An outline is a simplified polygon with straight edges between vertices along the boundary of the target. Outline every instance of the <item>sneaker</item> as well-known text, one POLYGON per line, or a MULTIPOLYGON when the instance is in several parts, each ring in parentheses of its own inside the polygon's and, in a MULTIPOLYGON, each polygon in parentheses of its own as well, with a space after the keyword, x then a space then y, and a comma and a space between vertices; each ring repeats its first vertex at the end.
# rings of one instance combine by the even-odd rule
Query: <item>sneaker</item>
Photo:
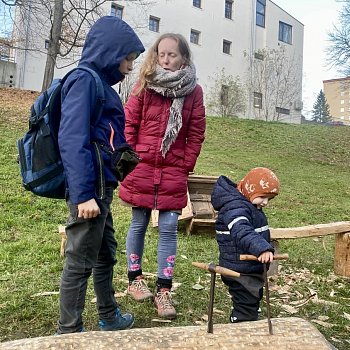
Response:
POLYGON ((142 275, 138 276, 137 276, 135 280, 130 283, 127 289, 127 294, 129 294, 134 300, 138 301, 142 301, 149 298, 152 298, 153 296, 147 285, 147 284, 142 275))
POLYGON ((161 288, 159 292, 157 292, 154 298, 154 302, 156 307, 157 307, 158 315, 163 318, 172 319, 176 318, 176 311, 173 305, 170 290, 166 288, 161 288))
MULTIPOLYGON (((60 333, 58 329, 54 334, 54 336, 62 335, 64 333, 60 333)), ((86 332, 85 328, 83 326, 81 329, 76 332, 76 333, 81 332, 86 332)))
POLYGON ((134 317, 131 313, 126 313, 122 315, 119 308, 117 308, 115 316, 115 319, 112 321, 99 320, 99 327, 101 331, 114 331, 128 329, 132 327, 134 323, 134 317))

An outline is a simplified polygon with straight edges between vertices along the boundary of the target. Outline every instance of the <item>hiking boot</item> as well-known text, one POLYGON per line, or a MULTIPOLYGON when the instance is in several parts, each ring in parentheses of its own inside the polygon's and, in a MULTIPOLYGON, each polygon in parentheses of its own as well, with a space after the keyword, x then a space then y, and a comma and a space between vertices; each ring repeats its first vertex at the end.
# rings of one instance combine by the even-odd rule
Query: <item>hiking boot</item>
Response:
POLYGON ((159 292, 157 292, 154 298, 154 302, 156 307, 157 307, 158 315, 163 318, 170 319, 174 319, 176 316, 176 311, 173 305, 170 290, 166 288, 161 288, 159 292))
POLYGON ((138 301, 142 301, 149 298, 152 298, 153 296, 147 285, 147 284, 142 275, 138 276, 137 276, 135 280, 130 283, 127 289, 127 294, 129 294, 134 300, 138 301))
POLYGON ((122 315, 119 308, 116 309, 115 319, 112 321, 99 320, 99 327, 101 331, 114 331, 128 329, 132 327, 134 323, 134 317, 131 313, 126 313, 122 315))

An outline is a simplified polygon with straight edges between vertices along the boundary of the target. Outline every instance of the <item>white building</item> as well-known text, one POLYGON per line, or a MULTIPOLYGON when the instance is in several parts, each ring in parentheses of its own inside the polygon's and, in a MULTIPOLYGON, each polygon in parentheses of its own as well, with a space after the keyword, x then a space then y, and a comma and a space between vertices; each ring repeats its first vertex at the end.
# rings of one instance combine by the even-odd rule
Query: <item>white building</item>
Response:
MULTIPOLYGON (((213 84, 213 76, 224 68, 226 75, 238 76, 242 85, 250 81, 246 87, 246 111, 240 116, 248 118, 275 119, 296 123, 300 122, 302 103, 302 67, 303 45, 303 25, 270 0, 148 0, 146 6, 140 6, 137 2, 125 1, 106 2, 103 6, 103 13, 119 16, 131 25, 139 35, 146 48, 152 44, 160 34, 167 32, 181 33, 188 39, 197 71, 198 82, 202 85, 207 98, 213 84), (257 67, 264 64, 264 56, 272 50, 283 53, 283 69, 293 68, 293 72, 288 72, 289 78, 276 72, 278 69, 270 68, 269 76, 273 84, 272 91, 264 91, 257 83, 260 79, 256 74, 264 74, 257 67), (292 94, 286 99, 274 98, 275 104, 270 106, 267 98, 283 89, 283 95, 292 94), (281 84, 289 79, 292 74, 292 80, 282 88, 281 84), (264 114, 264 108, 270 111, 264 114)), ((45 68, 45 39, 36 37, 31 39, 29 33, 36 24, 29 12, 23 25, 27 28, 27 35, 23 42, 26 48, 40 47, 42 52, 30 51, 17 51, 16 57, 17 69, 16 87, 24 89, 40 90, 45 68)), ((72 66, 55 70, 55 77, 63 76, 72 66)), ((72 63, 79 58, 79 52, 70 57, 72 63)), ((63 65, 62 60, 57 61, 58 68, 63 65)))

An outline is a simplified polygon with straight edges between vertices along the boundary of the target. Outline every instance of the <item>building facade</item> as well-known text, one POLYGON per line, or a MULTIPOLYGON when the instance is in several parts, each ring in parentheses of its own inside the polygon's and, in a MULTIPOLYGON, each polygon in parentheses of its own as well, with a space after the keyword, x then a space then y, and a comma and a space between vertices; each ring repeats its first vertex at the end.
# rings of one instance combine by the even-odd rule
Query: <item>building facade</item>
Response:
MULTIPOLYGON (((213 77, 224 69, 225 74, 238 78, 242 88, 245 92, 245 111, 237 114, 241 117, 256 119, 277 120, 296 123, 300 123, 302 106, 302 78, 303 34, 304 28, 302 24, 270 0, 157 0, 143 1, 143 5, 136 1, 109 1, 101 5, 104 14, 119 16, 133 27, 140 37, 146 48, 150 47, 160 34, 168 32, 181 33, 189 42, 197 72, 198 82, 203 87, 206 99, 210 96, 214 82, 213 77), (266 84, 258 84, 262 79, 269 80, 270 86, 266 92, 266 84), (279 55, 278 67, 271 66, 271 62, 276 59, 279 55), (280 66, 284 71, 279 72, 280 66)), ((41 38, 38 46, 38 37, 29 33, 35 30, 35 19, 28 14, 23 24, 27 29, 27 36, 23 42, 26 47, 40 46, 40 52, 36 51, 18 50, 16 55, 17 71, 16 87, 25 89, 40 90, 45 68, 45 39, 41 38)), ((72 66, 67 65, 67 61, 58 60, 55 77, 62 77, 72 66)), ((79 58, 79 50, 70 57, 71 62, 77 62, 79 58)), ((212 113, 207 109, 208 115, 212 113)), ((143 60, 141 55, 139 62, 143 60)), ((220 88, 224 90, 224 84, 220 88)))
POLYGON ((350 125, 350 77, 336 79, 324 80, 323 83, 324 93, 328 104, 330 108, 330 113, 332 118, 332 122, 346 125, 350 125))

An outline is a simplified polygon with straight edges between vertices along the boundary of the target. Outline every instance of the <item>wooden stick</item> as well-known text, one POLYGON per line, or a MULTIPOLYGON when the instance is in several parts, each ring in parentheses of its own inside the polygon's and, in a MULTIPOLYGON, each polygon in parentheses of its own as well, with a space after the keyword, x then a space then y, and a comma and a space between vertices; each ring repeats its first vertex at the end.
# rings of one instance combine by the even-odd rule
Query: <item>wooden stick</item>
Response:
MULTIPOLYGON (((216 273, 218 273, 222 275, 234 277, 240 277, 240 273, 237 272, 220 266, 216 265, 214 269, 216 273)), ((209 271, 209 264, 197 262, 192 262, 192 265, 199 268, 209 271)))
MULTIPOLYGON (((249 260, 254 261, 258 261, 258 258, 256 256, 252 255, 240 255, 240 260, 245 261, 249 260)), ((289 255, 287 254, 277 254, 273 256, 273 260, 287 260, 289 257, 289 255)))

